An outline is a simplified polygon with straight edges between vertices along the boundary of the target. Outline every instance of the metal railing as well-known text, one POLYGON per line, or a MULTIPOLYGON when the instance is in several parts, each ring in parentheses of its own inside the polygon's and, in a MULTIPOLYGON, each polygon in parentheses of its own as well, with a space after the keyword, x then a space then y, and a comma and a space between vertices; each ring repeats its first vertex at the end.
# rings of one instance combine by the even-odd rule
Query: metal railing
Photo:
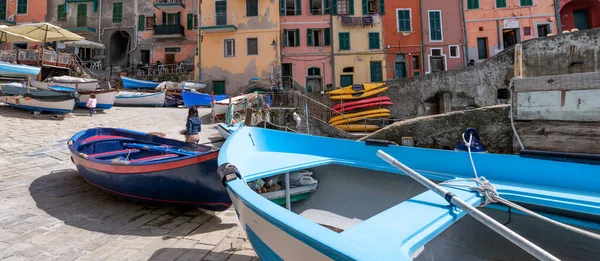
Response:
POLYGON ((43 53, 38 49, 17 49, 13 50, 4 50, 0 51, 0 61, 8 62, 12 62, 21 64, 36 65, 42 64, 46 65, 62 67, 67 67, 69 68, 73 66, 73 54, 44 50, 43 53))
POLYGON ((177 35, 175 34, 181 35, 185 35, 185 29, 182 25, 178 24, 170 24, 168 25, 154 25, 154 34, 157 35, 177 35))
POLYGON ((185 0, 155 0, 154 3, 155 4, 178 4, 185 5, 185 0))
POLYGON ((233 13, 222 13, 204 14, 204 13, 200 15, 201 28, 202 27, 220 26, 227 25, 236 25, 237 23, 237 18, 235 14, 233 13))

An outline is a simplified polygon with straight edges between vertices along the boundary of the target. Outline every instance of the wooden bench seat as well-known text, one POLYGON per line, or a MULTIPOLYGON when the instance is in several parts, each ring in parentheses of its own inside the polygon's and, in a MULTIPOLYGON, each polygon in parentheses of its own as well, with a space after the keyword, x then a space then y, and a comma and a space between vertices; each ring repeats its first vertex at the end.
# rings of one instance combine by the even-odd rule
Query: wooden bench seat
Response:
POLYGON ((135 163, 139 163, 156 161, 161 160, 169 159, 179 157, 179 155, 175 154, 163 154, 165 155, 160 155, 147 157, 136 159, 131 160, 128 162, 135 163))
POLYGON ((135 153, 137 153, 141 151, 138 149, 125 149, 123 150, 111 151, 107 152, 92 154, 87 155, 89 159, 90 158, 96 158, 103 157, 118 156, 130 154, 135 153))

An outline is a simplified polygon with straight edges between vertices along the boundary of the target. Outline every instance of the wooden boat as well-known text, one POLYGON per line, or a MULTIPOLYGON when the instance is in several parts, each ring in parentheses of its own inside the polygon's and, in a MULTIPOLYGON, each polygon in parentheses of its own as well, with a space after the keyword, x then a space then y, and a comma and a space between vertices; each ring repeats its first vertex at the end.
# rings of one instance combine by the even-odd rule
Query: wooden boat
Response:
POLYGON ((390 113, 381 112, 381 113, 370 114, 348 118, 341 119, 330 123, 332 125, 339 125, 357 122, 361 120, 370 119, 387 118, 391 116, 390 113))
POLYGON ((0 76, 9 77, 17 77, 32 76, 36 76, 40 73, 41 69, 40 67, 31 66, 19 64, 15 64, 4 62, 0 62, 0 76))
POLYGON ((192 89, 197 90, 204 89, 207 85, 206 83, 192 82, 185 81, 180 84, 184 90, 190 90, 192 89))
POLYGON ((123 76, 120 76, 123 84, 124 89, 153 89, 157 88, 160 83, 158 82, 149 81, 136 79, 123 76))
POLYGON ((357 101, 345 102, 337 104, 333 106, 332 105, 332 110, 339 111, 341 111, 349 107, 351 107, 370 103, 379 102, 384 102, 391 101, 391 99, 387 96, 379 96, 381 97, 377 97, 362 99, 357 101))
POLYGON ((336 128, 346 131, 353 132, 363 132, 365 131, 370 132, 378 130, 381 128, 379 125, 366 124, 342 124, 338 125, 335 125, 336 128))
MULTIPOLYGON (((68 87, 78 89, 76 90, 91 91, 96 90, 99 86, 98 80, 94 79, 83 78, 67 76, 59 76, 57 77, 51 77, 47 83, 47 86, 53 86, 68 87)), ((33 83, 42 85, 42 83, 33 83)))
POLYGON ((12 107, 25 110, 37 112, 48 112, 58 114, 66 114, 71 113, 75 106, 75 96, 71 93, 61 93, 50 91, 33 89, 25 87, 17 86, 20 84, 2 84, 0 87, 0 96, 3 96, 2 101, 12 107))
POLYGON ((239 128, 245 124, 242 122, 238 122, 234 124, 219 123, 217 126, 217 129, 219 133, 222 137, 226 139, 234 132, 239 128))
MULTIPOLYGON (((390 145, 384 141, 361 142, 285 132, 245 126, 233 133, 224 144, 219 155, 219 173, 227 187, 243 229, 261 260, 535 260, 532 256, 452 205, 436 193, 428 190, 417 182, 375 155, 380 150, 389 154, 427 178, 437 182, 450 182, 442 187, 475 208, 486 201, 480 193, 461 187, 455 188, 450 185, 478 186, 472 180, 456 180, 456 178, 474 178, 474 173, 468 152, 438 150, 390 145), (287 184, 285 174, 307 169, 318 182, 318 186, 306 199, 288 203, 283 207, 262 196, 263 190, 257 191, 260 179, 266 183, 276 178, 287 184)), ((600 228, 600 165, 585 164, 489 153, 471 153, 477 171, 494 185, 499 196, 527 207, 552 219, 598 233, 600 228)), ((598 240, 561 228, 500 204, 489 204, 479 210, 559 258, 566 260, 596 260, 600 254, 598 240)))
POLYGON ((165 99, 165 92, 157 92, 153 93, 139 92, 119 91, 116 96, 114 104, 120 106, 143 106, 160 107, 164 105, 165 99))
POLYGON ((330 96, 331 101, 332 100, 350 100, 366 98, 386 91, 390 87, 381 87, 383 88, 379 88, 364 92, 351 94, 337 95, 330 96))
POLYGON ((340 115, 332 117, 329 121, 329 123, 331 123, 345 119, 349 119, 362 116, 373 114, 377 114, 384 113, 389 114, 391 110, 385 109, 371 109, 373 110, 368 110, 359 112, 340 115))
POLYGON ((333 95, 351 94, 360 93, 376 89, 381 87, 385 85, 385 83, 368 83, 366 84, 355 84, 348 86, 335 90, 327 92, 328 94, 333 95))
MULTIPOLYGON (((195 92, 191 91, 182 91, 181 95, 184 101, 184 103, 186 107, 200 106, 210 107, 212 103, 213 98, 212 95, 208 94, 195 92)), ((227 95, 215 95, 214 98, 216 100, 222 100, 227 98, 227 95)))
POLYGON ((234 112, 240 112, 244 111, 249 104, 250 100, 255 94, 245 94, 234 97, 232 97, 231 100, 227 98, 219 100, 217 100, 213 104, 213 114, 217 117, 223 117, 227 111, 230 104, 234 105, 234 112))
POLYGON ((197 206, 205 209, 219 211, 227 209, 231 203, 230 199, 216 172, 217 168, 217 157, 219 149, 214 147, 182 142, 131 130, 107 128, 96 128, 82 131, 74 135, 68 142, 71 157, 79 172, 86 181, 107 192, 131 200, 197 206))
POLYGON ((339 111, 335 111, 332 113, 336 115, 338 114, 351 112, 356 110, 363 109, 373 108, 387 106, 393 105, 393 103, 388 101, 384 102, 375 102, 357 105, 348 107, 344 107, 339 111))
POLYGON ((76 106, 81 108, 85 108, 88 100, 93 93, 96 97, 97 102, 96 109, 102 110, 107 109, 111 109, 113 106, 117 95, 117 91, 113 90, 102 90, 86 91, 80 90, 76 91, 74 88, 58 86, 48 86, 49 90, 58 92, 69 93, 75 93, 79 96, 76 101, 76 106))

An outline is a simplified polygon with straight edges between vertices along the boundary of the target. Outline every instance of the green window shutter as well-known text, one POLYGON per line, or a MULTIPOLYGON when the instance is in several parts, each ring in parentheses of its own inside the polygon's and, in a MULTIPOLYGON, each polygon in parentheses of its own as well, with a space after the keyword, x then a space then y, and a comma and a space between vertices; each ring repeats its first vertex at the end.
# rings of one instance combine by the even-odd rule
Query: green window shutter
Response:
POLYGON ((430 40, 433 41, 438 41, 442 40, 442 32, 440 16, 440 12, 438 11, 430 11, 429 14, 430 34, 430 40))
POLYGON ((295 46, 300 46, 300 31, 299 29, 295 29, 295 46))
POLYGON ((177 12, 176 15, 175 19, 176 23, 177 24, 181 24, 181 20, 179 19, 181 19, 180 15, 181 17, 181 12, 177 12))
MULTIPOLYGON (((338 14, 337 11, 338 11, 337 8, 337 0, 331 0, 332 2, 332 7, 331 5, 332 10, 331 14, 333 15, 337 15, 338 14)), ((351 1, 353 0, 349 0, 351 1)))
POLYGON ((313 46, 313 29, 307 29, 307 46, 313 46))
POLYGON ((350 45, 349 34, 348 32, 338 33, 339 41, 339 45, 340 50, 350 50, 350 45))
POLYGON ((507 7, 507 5, 506 0, 496 0, 496 8, 503 8, 507 7))
POLYGON ((368 33, 369 43, 369 49, 380 49, 380 44, 379 33, 375 32, 370 32, 372 33, 368 33))
POLYGON ((385 15, 385 11, 384 0, 379 0, 379 13, 383 15, 384 13, 385 15))
POLYGON ((479 0, 467 0, 467 8, 470 9, 479 9, 479 0))
POLYGON ((330 1, 332 0, 325 0, 324 5, 324 14, 331 14, 331 3, 330 1))
POLYGON ((139 15, 138 20, 138 31, 144 31, 145 29, 145 16, 143 15, 139 15))
POLYGON ((354 7, 354 0, 349 0, 348 3, 348 15, 354 15, 355 12, 354 7))
POLYGON ((25 14, 27 13, 28 5, 28 0, 18 0, 17 3, 17 14, 25 14))
POLYGON ((193 14, 187 14, 187 30, 193 30, 193 14))
POLYGON ((284 15, 284 17, 286 13, 285 8, 285 4, 286 0, 280 0, 280 15, 284 15))
POLYGON ((285 47, 289 47, 288 38, 288 30, 284 30, 284 45, 285 47))
POLYGON ((368 1, 366 0, 362 0, 362 14, 364 15, 368 15, 368 1))
POLYGON ((302 12, 301 11, 302 0, 296 0, 295 9, 296 13, 295 11, 296 15, 301 15, 302 12))
POLYGON ((398 26, 399 26, 398 30, 402 32, 410 32, 412 28, 411 27, 410 13, 409 10, 398 10, 397 14, 398 22, 398 26))
POLYGON ((531 0, 520 0, 520 5, 523 6, 531 6, 533 5, 533 1, 531 0))
POLYGON ((167 24, 167 14, 164 12, 162 12, 162 24, 165 25, 167 24))
MULTIPOLYGON (((65 5, 58 5, 57 10, 57 20, 60 21, 65 21, 66 19, 65 5)), ((2 16, 3 17, 6 15, 2 16)))
POLYGON ((115 23, 121 23, 122 21, 122 2, 117 2, 113 3, 113 11, 112 22, 115 23))
POLYGON ((324 28, 324 45, 326 46, 330 46, 331 44, 331 33, 330 28, 324 28))
POLYGON ((77 27, 87 27, 87 4, 78 4, 77 7, 77 27))

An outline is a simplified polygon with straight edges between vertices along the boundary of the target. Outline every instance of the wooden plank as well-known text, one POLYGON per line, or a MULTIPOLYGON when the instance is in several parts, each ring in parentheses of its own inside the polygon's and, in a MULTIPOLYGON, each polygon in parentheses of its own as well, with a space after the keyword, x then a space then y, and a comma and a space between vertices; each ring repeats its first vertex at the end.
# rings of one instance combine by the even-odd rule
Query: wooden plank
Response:
POLYGON ((515 79, 514 82, 514 88, 515 92, 528 92, 539 91, 562 90, 579 90, 600 89, 600 72, 589 72, 587 73, 583 73, 559 75, 550 76, 534 77, 515 79))
POLYGON ((594 90, 555 91, 531 92, 517 93, 516 101, 517 105, 515 118, 519 120, 551 120, 574 121, 600 121, 600 89, 594 90))
POLYGON ((515 126, 526 149, 562 152, 595 153, 600 153, 600 122, 575 122, 553 121, 516 121, 515 126))
POLYGON ((514 76, 517 77, 523 77, 523 53, 522 44, 516 44, 515 47, 514 69, 514 76))

